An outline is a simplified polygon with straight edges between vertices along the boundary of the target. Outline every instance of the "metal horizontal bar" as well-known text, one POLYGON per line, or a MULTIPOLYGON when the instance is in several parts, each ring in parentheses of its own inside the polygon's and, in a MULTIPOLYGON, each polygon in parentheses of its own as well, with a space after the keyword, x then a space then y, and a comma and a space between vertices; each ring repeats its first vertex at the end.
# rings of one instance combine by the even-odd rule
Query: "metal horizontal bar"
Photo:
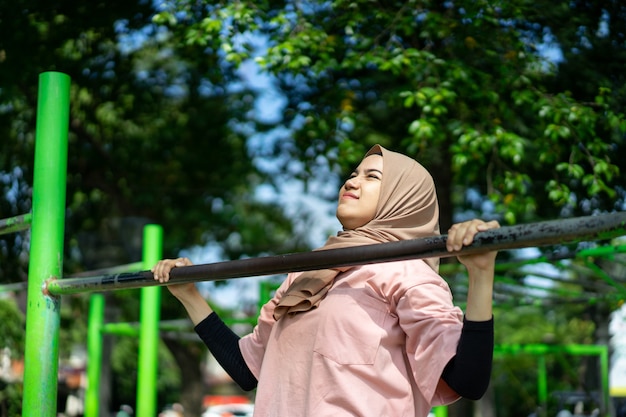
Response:
POLYGON ((626 235, 626 211, 608 214, 555 220, 511 226, 507 226, 478 233, 472 244, 456 252, 447 252, 446 247, 447 235, 353 247, 226 261, 208 264, 200 264, 172 270, 168 284, 162 284, 153 280, 153 273, 146 271, 80 278, 58 279, 49 281, 45 290, 52 295, 59 295, 93 291, 101 291, 136 288, 202 281, 212 281, 237 278, 278 274, 335 267, 361 265, 382 262, 435 257, 446 257, 497 250, 504 250, 610 239, 619 236, 626 235))
MULTIPOLYGON (((100 330, 102 333, 126 336, 138 336, 140 329, 140 322, 118 322, 116 323, 109 323, 103 324, 100 330)), ((188 319, 181 319, 179 320, 163 320, 159 322, 159 329, 162 331, 178 331, 182 328, 187 328, 191 329, 193 327, 188 319)))
POLYGON ((28 229, 30 228, 31 223, 32 219, 32 215, 29 213, 9 218, 0 219, 0 235, 13 233, 28 229))
POLYGON ((119 265, 87 271, 72 274, 67 277, 71 278, 92 277, 98 275, 106 275, 117 274, 125 272, 132 272, 141 270, 143 266, 143 261, 119 265))
POLYGON ((558 345, 536 344, 515 344, 511 345, 494 345, 494 355, 516 354, 525 353, 535 355, 543 355, 557 353, 564 353, 574 355, 580 355, 584 356, 593 355, 598 355, 607 352, 608 347, 605 345, 592 345, 574 344, 558 345))
MULTIPOLYGON (((96 275, 113 274, 131 271, 137 271, 141 269, 143 265, 142 261, 133 263, 87 271, 68 275, 69 278, 92 277, 96 275)), ((28 286, 28 282, 15 282, 17 283, 0 284, 0 293, 5 292, 18 292, 27 290, 28 286)))
POLYGON ((23 291, 27 290, 28 284, 27 282, 16 282, 18 283, 0 284, 0 293, 5 292, 16 292, 23 291))

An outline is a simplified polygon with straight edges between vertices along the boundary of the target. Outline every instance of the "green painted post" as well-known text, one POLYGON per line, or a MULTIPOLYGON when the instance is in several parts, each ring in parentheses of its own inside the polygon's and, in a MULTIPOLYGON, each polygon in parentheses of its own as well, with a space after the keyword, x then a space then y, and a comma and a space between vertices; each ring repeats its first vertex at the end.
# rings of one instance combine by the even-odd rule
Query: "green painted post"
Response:
POLYGON ((101 294, 91 294, 90 299, 88 328, 87 343, 88 360, 87 367, 87 387, 85 397, 85 417, 98 417, 99 413, 99 399, 101 368, 101 364, 103 352, 102 345, 102 335, 101 331, 104 321, 105 297, 101 294))
MULTIPOLYGON (((160 305, 161 287, 147 287, 141 289, 139 345, 137 395, 136 405, 137 417, 153 417, 157 415, 157 387, 160 305)), ((162 244, 163 232, 161 227, 157 225, 145 225, 143 239, 143 269, 150 270, 162 256, 162 244)))
POLYGON ((546 363, 546 358, 544 354, 540 354, 538 357, 538 382, 538 396, 539 404, 541 408, 540 416, 546 416, 547 405, 548 401, 548 388, 547 379, 548 379, 546 363))
POLYGON ((435 406, 432 411, 435 417, 448 417, 448 407, 446 406, 435 406))
POLYGON ((66 179, 69 117, 69 97, 70 77, 64 74, 55 72, 46 72, 39 75, 39 83, 34 170, 32 214, 26 330, 23 408, 23 416, 56 416, 58 368, 58 340, 60 321, 60 302, 58 298, 49 296, 42 291, 47 280, 60 277, 62 272, 65 214, 66 179))

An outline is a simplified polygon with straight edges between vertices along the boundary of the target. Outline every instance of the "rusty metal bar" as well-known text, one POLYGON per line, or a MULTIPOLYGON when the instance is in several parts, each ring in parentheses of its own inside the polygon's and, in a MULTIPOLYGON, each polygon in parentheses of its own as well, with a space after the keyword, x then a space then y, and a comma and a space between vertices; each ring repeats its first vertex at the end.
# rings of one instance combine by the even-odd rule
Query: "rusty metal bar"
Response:
MULTIPOLYGON (((503 227, 478 233, 472 245, 468 246, 457 252, 447 252, 446 247, 447 235, 443 235, 410 240, 327 250, 237 260, 195 265, 172 270, 170 284, 203 281, 213 281, 245 277, 260 276, 326 268, 435 257, 446 257, 497 250, 507 250, 528 247, 536 247, 590 241, 604 240, 626 235, 626 211, 608 214, 555 220, 503 227)), ((99 276, 54 280, 48 283, 47 290, 54 295, 59 295, 93 291, 102 291, 164 285, 154 281, 150 271, 99 276)))
MULTIPOLYGON (((137 271, 141 270, 143 266, 143 262, 136 262, 127 264, 93 270, 71 274, 66 277, 70 278, 91 277, 96 275, 115 274, 130 271, 137 271)), ((5 292, 17 292, 27 290, 28 286, 28 282, 17 282, 13 283, 0 284, 0 293, 5 292)))

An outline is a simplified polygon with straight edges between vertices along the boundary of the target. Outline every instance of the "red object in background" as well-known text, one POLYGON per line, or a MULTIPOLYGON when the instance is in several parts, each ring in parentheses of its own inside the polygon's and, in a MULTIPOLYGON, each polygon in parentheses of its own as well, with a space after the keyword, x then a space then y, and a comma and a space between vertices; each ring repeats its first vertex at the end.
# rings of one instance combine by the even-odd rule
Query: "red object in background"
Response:
POLYGON ((205 409, 211 406, 219 405, 232 404, 250 404, 250 399, 243 395, 206 395, 203 399, 203 408, 205 409))

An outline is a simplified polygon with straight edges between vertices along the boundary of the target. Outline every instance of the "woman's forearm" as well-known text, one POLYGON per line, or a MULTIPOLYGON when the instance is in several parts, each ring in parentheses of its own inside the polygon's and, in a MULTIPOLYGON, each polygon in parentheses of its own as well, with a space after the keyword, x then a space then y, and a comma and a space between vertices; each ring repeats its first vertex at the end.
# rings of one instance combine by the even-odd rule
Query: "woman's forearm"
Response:
POLYGON ((493 292, 494 272, 493 268, 489 269, 472 269, 468 268, 469 283, 466 309, 465 316, 467 320, 474 321, 484 321, 491 320, 493 315, 492 307, 493 297, 493 292))
POLYGON ((186 310, 194 326, 198 324, 213 312, 213 311, 207 302, 196 289, 195 291, 190 291, 184 294, 176 295, 176 296, 186 310))

